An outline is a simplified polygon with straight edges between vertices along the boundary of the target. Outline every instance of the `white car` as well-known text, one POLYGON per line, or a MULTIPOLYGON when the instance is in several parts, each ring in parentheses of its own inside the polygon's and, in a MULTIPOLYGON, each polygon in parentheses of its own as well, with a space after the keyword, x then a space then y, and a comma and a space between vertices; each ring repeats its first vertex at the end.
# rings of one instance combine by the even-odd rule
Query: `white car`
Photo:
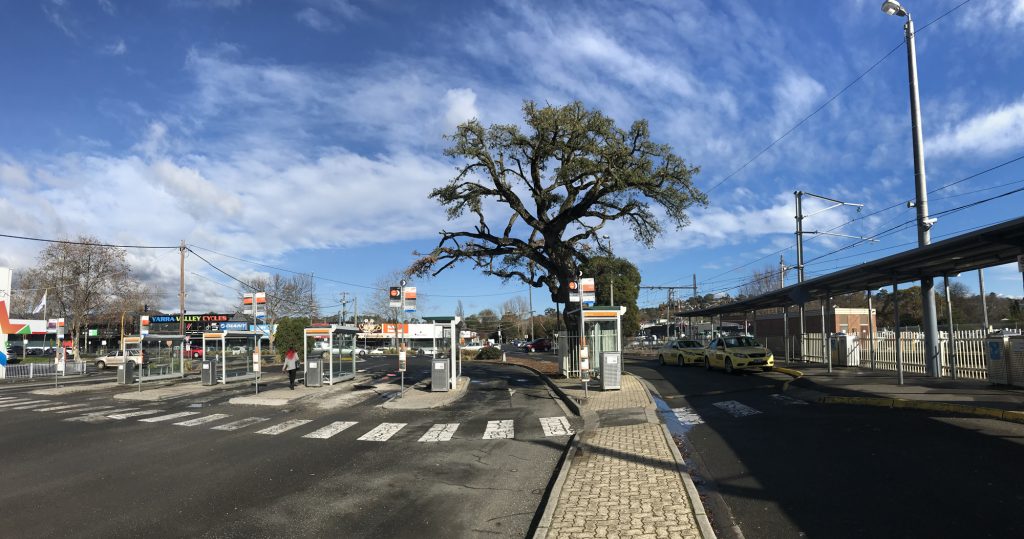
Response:
POLYGON ((386 354, 388 349, 386 348, 378 348, 371 350, 367 353, 370 355, 384 355, 386 354))
MULTIPOLYGON (((353 348, 343 348, 341 349, 335 349, 335 353, 340 355, 343 357, 350 357, 353 353, 353 348)), ((356 347, 354 350, 355 355, 360 356, 366 356, 369 352, 366 348, 356 347)))
POLYGON ((114 351, 107 355, 96 358, 95 365, 98 370, 102 370, 109 366, 118 366, 127 363, 133 366, 137 365, 139 358, 139 354, 138 350, 128 349, 123 351, 119 350, 114 351))

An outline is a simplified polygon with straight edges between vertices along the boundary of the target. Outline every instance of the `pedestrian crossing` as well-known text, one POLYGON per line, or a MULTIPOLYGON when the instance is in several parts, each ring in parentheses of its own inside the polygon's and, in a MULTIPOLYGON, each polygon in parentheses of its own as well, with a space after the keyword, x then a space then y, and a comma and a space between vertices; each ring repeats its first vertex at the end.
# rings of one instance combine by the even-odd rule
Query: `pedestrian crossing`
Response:
POLYGON ((226 413, 205 413, 198 411, 176 411, 142 405, 134 407, 98 406, 91 403, 66 404, 54 400, 11 397, 0 397, 0 404, 7 404, 6 409, 21 409, 56 414, 66 414, 62 421, 94 424, 114 422, 133 421, 142 424, 163 424, 189 428, 203 428, 211 431, 228 432, 244 431, 265 436, 286 436, 291 434, 307 440, 327 441, 344 435, 358 443, 382 443, 400 440, 413 443, 434 444, 464 440, 495 441, 536 438, 541 432, 544 437, 562 437, 574 435, 576 431, 566 416, 525 419, 510 419, 506 418, 489 420, 476 419, 466 423, 444 423, 416 424, 393 422, 370 423, 338 420, 323 424, 314 419, 290 419, 275 421, 269 417, 241 417, 226 413))

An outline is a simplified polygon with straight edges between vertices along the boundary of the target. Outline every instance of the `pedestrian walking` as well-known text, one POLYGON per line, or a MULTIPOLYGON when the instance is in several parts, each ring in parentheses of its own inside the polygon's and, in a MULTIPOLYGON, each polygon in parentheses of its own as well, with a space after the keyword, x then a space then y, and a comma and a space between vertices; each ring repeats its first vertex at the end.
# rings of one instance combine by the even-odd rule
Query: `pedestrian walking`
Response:
POLYGON ((290 387, 293 391, 295 386, 298 357, 294 347, 289 347, 284 357, 284 364, 281 372, 288 372, 290 387))

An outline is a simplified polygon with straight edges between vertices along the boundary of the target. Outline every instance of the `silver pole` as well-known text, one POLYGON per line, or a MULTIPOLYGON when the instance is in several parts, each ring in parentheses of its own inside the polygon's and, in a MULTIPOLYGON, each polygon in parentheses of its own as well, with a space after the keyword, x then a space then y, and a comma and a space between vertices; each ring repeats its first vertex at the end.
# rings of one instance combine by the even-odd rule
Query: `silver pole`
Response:
POLYGON ((989 321, 987 307, 987 301, 985 292, 983 268, 978 268, 979 287, 979 291, 981 298, 983 317, 984 330, 987 334, 989 330, 989 321))
MULTIPOLYGON (((803 218, 802 207, 802 191, 794 192, 796 204, 796 226, 797 270, 798 283, 803 283, 804 279, 803 244, 802 238, 803 234, 802 223, 803 218)), ((799 349, 801 362, 805 359, 804 346, 804 341, 806 330, 806 319, 805 306, 802 301, 799 305, 799 349)))
POLYGON ((895 320, 895 332, 896 342, 895 344, 898 385, 904 385, 903 369, 901 343, 901 335, 899 311, 898 284, 894 282, 893 287, 894 314, 895 320))
POLYGON ((873 371, 876 367, 876 357, 875 342, 874 329, 875 321, 872 298, 872 291, 869 290, 868 292, 869 313, 868 312, 869 332, 870 360, 870 367, 873 371))
POLYGON ((947 305, 948 331, 948 359, 950 376, 953 380, 957 380, 956 369, 955 346, 954 331, 953 316, 949 283, 948 275, 944 275, 944 289, 947 305))
MULTIPOLYGON (((907 47, 909 88, 910 92, 915 180, 915 205, 917 216, 918 243, 921 248, 930 244, 930 229, 934 221, 928 218, 928 207, 925 162, 921 121, 914 24, 910 13, 906 12, 907 21, 904 26, 907 47)), ((925 366, 927 376, 940 377, 941 373, 937 319, 934 289, 934 278, 925 276, 921 281, 921 288, 923 313, 922 320, 924 335, 925 366)))
POLYGON ((829 300, 827 295, 821 302, 822 341, 823 347, 823 358, 827 364, 827 369, 830 374, 832 371, 832 365, 830 345, 828 331, 828 325, 826 322, 826 317, 828 309, 828 304, 829 300))

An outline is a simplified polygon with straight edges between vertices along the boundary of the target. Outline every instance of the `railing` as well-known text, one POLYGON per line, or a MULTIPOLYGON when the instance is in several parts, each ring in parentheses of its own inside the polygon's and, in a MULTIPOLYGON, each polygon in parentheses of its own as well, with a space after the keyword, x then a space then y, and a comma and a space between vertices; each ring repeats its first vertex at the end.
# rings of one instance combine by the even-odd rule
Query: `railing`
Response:
POLYGON ((64 373, 58 373, 56 363, 31 363, 8 365, 5 367, 0 367, 0 379, 28 379, 59 376, 78 375, 87 373, 87 362, 64 362, 64 373))
MULTIPOLYGON (((953 333, 955 352, 955 374, 957 379, 987 380, 987 367, 985 355, 985 340, 987 332, 980 330, 960 330, 953 333)), ((909 374, 925 374, 924 351, 924 333, 915 331, 901 331, 899 340, 903 371, 909 374)), ((874 369, 895 372, 897 368, 896 353, 896 333, 890 330, 882 330, 874 335, 874 369)), ((804 335, 804 361, 825 364, 821 333, 804 335)), ((851 353, 857 354, 860 367, 871 368, 871 341, 867 338, 857 338, 852 346, 851 353)), ((940 332, 939 346, 942 376, 951 376, 948 340, 949 332, 940 332)), ((768 338, 767 344, 779 361, 783 356, 784 344, 781 338, 768 338)), ((833 338, 830 343, 834 365, 836 356, 836 344, 833 338)), ((793 346, 790 353, 794 357, 799 357, 799 347, 793 346)))

